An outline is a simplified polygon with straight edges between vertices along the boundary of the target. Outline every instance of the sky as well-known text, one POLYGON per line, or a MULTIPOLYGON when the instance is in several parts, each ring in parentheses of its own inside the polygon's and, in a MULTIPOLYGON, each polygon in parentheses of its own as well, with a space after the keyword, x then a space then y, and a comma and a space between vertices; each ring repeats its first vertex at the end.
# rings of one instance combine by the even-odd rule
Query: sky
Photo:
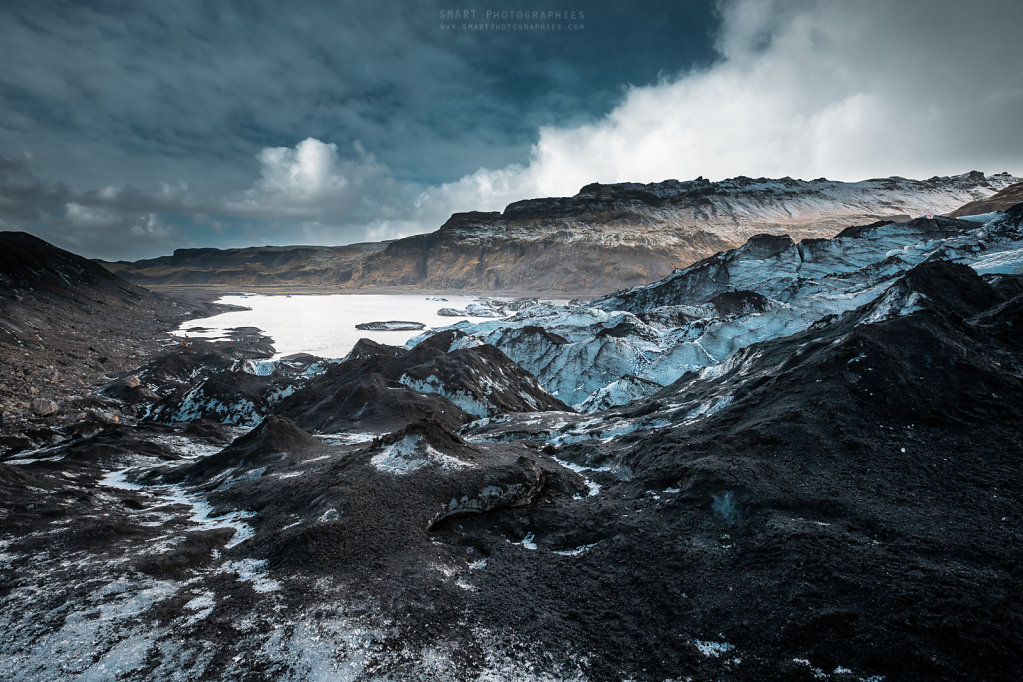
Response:
POLYGON ((108 0, 92 2, 4 0, 0 13, 0 229, 25 230, 89 258, 132 259, 159 256, 183 247, 354 243, 434 231, 455 211, 496 210, 523 198, 572 195, 591 182, 654 182, 672 178, 791 177, 851 180, 897 175, 922 178, 977 170, 1023 174, 1023 40, 1023 4, 1013 0, 676 0, 408 1, 348 1, 108 0))

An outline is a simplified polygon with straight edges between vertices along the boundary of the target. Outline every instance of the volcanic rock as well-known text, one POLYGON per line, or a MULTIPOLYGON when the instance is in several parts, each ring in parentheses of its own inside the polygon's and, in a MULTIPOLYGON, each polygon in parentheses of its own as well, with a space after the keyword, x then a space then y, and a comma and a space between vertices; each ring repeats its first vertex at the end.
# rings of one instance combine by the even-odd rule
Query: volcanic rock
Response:
POLYGON ((59 406, 55 401, 47 399, 38 398, 31 401, 31 408, 34 413, 40 416, 47 416, 55 414, 60 410, 59 406))

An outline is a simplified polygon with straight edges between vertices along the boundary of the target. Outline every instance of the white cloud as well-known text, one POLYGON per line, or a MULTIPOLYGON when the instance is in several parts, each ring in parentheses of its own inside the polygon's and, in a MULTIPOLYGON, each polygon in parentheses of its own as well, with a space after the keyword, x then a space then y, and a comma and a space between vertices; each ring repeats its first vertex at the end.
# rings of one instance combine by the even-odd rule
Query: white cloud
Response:
MULTIPOLYGON (((261 179, 257 181, 255 189, 250 191, 251 197, 259 194, 283 199, 288 202, 301 204, 333 197, 344 190, 350 183, 340 166, 336 145, 324 143, 313 138, 308 138, 292 148, 281 147, 265 148, 256 156, 261 164, 261 179)), ((367 164, 370 171, 375 170, 372 164, 367 164)))
POLYGON ((65 216, 72 226, 76 228, 106 228, 120 226, 123 222, 124 218, 121 212, 108 208, 84 205, 76 202, 68 202, 65 206, 65 216))
POLYGON ((414 186, 396 181, 387 167, 379 162, 356 141, 352 144, 353 157, 342 157, 336 144, 308 137, 293 147, 265 148, 255 156, 260 163, 260 176, 249 189, 225 202, 224 211, 243 216, 282 218, 338 225, 365 223, 397 216, 407 216, 411 210, 410 204, 416 190, 414 186))
MULTIPOLYGON (((1021 170, 1023 152, 1015 134, 1014 112, 1023 104, 1018 48, 1011 47, 1013 21, 991 22, 994 7, 969 8, 923 0, 819 3, 808 0, 736 0, 721 4, 722 25, 717 40, 718 62, 650 86, 630 88, 617 106, 597 122, 580 126, 542 128, 526 164, 480 169, 453 182, 425 188, 399 181, 357 143, 346 159, 335 145, 310 138, 291 148, 267 148, 260 153, 261 177, 231 209, 248 214, 302 219, 307 237, 312 224, 326 234, 334 227, 360 228, 368 240, 433 230, 454 211, 501 210, 510 202, 532 197, 570 195, 589 182, 652 182, 672 178, 751 176, 827 177, 848 180, 897 174, 918 177, 959 173, 976 167, 986 171, 1021 170), (982 123, 1001 123, 1001 136, 982 123)), ((1001 13, 1021 13, 1010 6, 1001 13)))
POLYGON ((498 210, 511 201, 534 196, 570 195, 589 182, 651 182, 671 178, 754 176, 826 177, 848 180, 894 175, 920 177, 959 173, 975 167, 988 172, 1023 170, 1023 147, 1015 121, 1023 105, 1023 54, 1015 30, 1023 21, 1023 5, 1014 2, 942 3, 925 0, 875 0, 825 3, 796 0, 738 0, 721 4, 723 22, 717 45, 721 59, 709 68, 688 72, 656 85, 629 89, 622 102, 597 123, 583 126, 542 128, 527 165, 482 170, 423 194, 422 204, 444 204, 456 210, 498 210))

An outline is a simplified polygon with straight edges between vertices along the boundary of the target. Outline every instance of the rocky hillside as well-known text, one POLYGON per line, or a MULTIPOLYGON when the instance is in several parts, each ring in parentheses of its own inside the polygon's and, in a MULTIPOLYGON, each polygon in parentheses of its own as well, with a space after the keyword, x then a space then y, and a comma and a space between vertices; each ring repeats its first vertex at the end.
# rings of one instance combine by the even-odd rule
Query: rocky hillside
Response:
POLYGON ((334 247, 313 246, 255 247, 232 249, 199 248, 177 249, 172 255, 132 262, 101 262, 110 271, 143 286, 199 285, 212 288, 223 287, 330 287, 344 285, 359 273, 363 259, 387 247, 388 242, 334 247))
POLYGON ((1023 183, 1016 183, 1001 190, 988 198, 970 202, 956 210, 946 214, 950 217, 961 217, 984 214, 992 212, 1004 211, 1016 204, 1023 202, 1023 183))
POLYGON ((438 231, 385 243, 334 247, 273 247, 220 251, 214 249, 182 250, 169 257, 106 265, 122 276, 145 285, 199 284, 225 286, 335 285, 345 289, 381 288, 594 294, 652 281, 719 251, 741 245, 753 234, 789 235, 794 239, 834 236, 847 226, 885 219, 946 213, 968 202, 988 198, 1020 178, 971 172, 963 175, 918 181, 894 177, 853 183, 739 177, 718 182, 702 179, 644 184, 587 185, 574 197, 536 199, 512 203, 501 213, 462 213, 453 215, 438 231))
MULTIPOLYGON (((55 419, 110 410, 98 396, 87 397, 97 377, 136 366, 143 355, 158 348, 164 331, 172 320, 179 320, 194 312, 212 310, 206 303, 185 299, 173 301, 125 281, 93 262, 22 232, 0 232, 0 434, 39 415, 58 415, 55 419)), ((36 434, 44 440, 50 436, 45 427, 36 434)))

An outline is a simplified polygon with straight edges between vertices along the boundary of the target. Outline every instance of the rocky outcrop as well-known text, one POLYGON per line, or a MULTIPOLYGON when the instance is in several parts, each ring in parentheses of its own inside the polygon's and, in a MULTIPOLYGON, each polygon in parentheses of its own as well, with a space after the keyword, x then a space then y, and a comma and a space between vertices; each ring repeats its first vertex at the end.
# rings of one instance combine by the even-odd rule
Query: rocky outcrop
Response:
POLYGON ((284 453, 299 452, 321 449, 323 443, 297 426, 287 418, 271 415, 216 454, 198 458, 189 464, 164 471, 158 475, 149 477, 150 481, 203 483, 230 471, 241 469, 243 474, 253 469, 266 466, 280 460, 284 453))
POLYGON ((31 407, 34 413, 40 416, 47 416, 55 414, 59 411, 59 406, 55 401, 47 399, 43 399, 34 399, 31 403, 31 407))
POLYGON ((124 281, 93 262, 21 232, 0 232, 0 438, 0 451, 52 444, 68 433, 77 433, 93 422, 92 415, 109 415, 104 421, 119 417, 108 404, 97 409, 98 397, 93 392, 110 377, 137 366, 150 353, 158 352, 165 329, 195 311, 211 309, 207 304, 185 299, 171 300, 124 281))
POLYGON ((329 432, 353 428, 390 430, 419 419, 429 419, 455 430, 473 417, 491 416, 504 412, 529 412, 569 408, 544 390, 533 377, 495 347, 477 342, 472 347, 458 348, 459 333, 447 332, 432 336, 409 349, 382 345, 366 339, 361 340, 343 361, 333 366, 282 402, 274 412, 291 417, 301 427, 329 432))

